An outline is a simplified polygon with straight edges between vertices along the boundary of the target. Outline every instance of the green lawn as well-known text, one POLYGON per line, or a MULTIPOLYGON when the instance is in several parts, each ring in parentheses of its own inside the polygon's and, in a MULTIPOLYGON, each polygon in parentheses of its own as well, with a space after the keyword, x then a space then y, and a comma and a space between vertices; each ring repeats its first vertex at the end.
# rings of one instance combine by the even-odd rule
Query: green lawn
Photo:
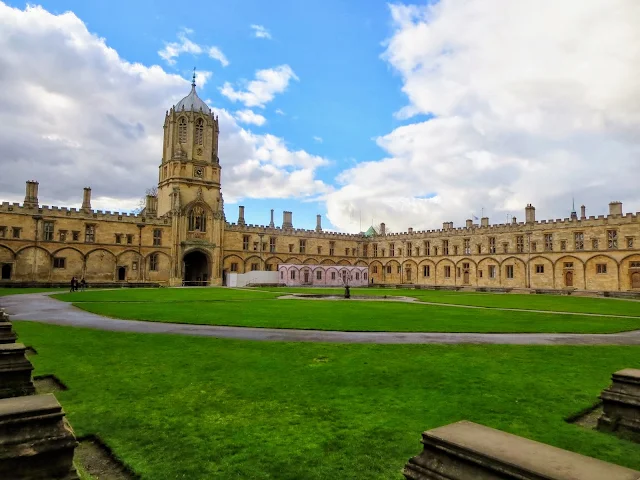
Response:
MULTIPOLYGON (((640 329, 640 318, 615 318, 487 309, 472 309, 456 307, 384 302, 301 300, 276 300, 283 291, 256 290, 210 289, 161 289, 94 291, 55 295, 59 299, 72 302, 76 306, 87 311, 117 318, 165 322, 235 326, 354 331, 517 333, 609 333, 640 329)), ((373 289, 365 291, 379 294, 392 293, 387 290, 373 289)), ((400 291, 396 294, 409 293, 419 295, 421 291, 400 291)), ((640 304, 620 301, 635 306, 640 304)), ((522 296, 526 301, 532 296, 522 296)), ((594 300, 590 299, 569 299, 574 300, 594 300)))
MULTIPOLYGON (((539 294, 512 294, 481 292, 461 292, 441 290, 428 290, 377 288, 351 289, 353 295, 372 295, 405 296, 417 298, 422 301, 455 305, 468 305, 495 308, 504 308, 602 314, 613 315, 636 316, 640 317, 640 302, 621 299, 567 296, 539 294)), ((305 293, 344 294, 344 288, 274 288, 265 287, 261 290, 274 292, 289 293, 305 293)))
POLYGON ((625 367, 639 367, 640 347, 480 346, 392 345, 342 345, 237 341, 165 335, 130 334, 70 328, 15 321, 21 342, 34 346, 39 354, 31 357, 38 374, 56 374, 70 389, 57 394, 77 435, 97 434, 144 479, 276 479, 280 480, 371 479, 401 479, 400 470, 409 457, 419 453, 421 431, 465 419, 640 470, 637 444, 565 423, 562 419, 594 403, 601 390, 609 385, 611 373, 625 367))
POLYGON ((0 287, 0 297, 8 295, 23 294, 45 292, 64 291, 64 289, 56 288, 4 288, 0 287))

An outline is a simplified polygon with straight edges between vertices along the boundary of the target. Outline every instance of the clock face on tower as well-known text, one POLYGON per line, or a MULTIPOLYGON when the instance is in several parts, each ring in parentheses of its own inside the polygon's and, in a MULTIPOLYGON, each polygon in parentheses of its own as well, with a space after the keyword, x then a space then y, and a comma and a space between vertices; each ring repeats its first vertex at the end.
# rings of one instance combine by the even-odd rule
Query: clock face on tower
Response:
POLYGON ((204 169, 201 167, 194 167, 194 176, 198 178, 203 178, 204 173, 204 169))

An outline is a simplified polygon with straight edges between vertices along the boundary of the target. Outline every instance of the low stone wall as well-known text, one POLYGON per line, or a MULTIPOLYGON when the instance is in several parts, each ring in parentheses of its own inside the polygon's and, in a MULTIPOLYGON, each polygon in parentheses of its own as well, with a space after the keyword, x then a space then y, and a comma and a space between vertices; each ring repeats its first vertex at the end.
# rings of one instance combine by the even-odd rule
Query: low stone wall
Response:
MULTIPOLYGON (((0 281, 0 288, 51 288, 70 289, 70 282, 8 282, 0 281)), ((161 284, 149 282, 150 283, 135 282, 106 282, 102 283, 96 282, 87 283, 87 288, 158 288, 162 286, 161 284)))
POLYGON ((53 394, 0 399, 0 478, 28 480, 54 479, 59 480, 75 480, 79 479, 73 464, 74 450, 78 444, 61 406, 53 394))
POLYGON ((403 472, 407 480, 538 480, 639 480, 640 472, 567 451, 467 421, 462 421, 424 432, 422 442, 425 448, 421 454, 410 459, 403 472))
POLYGON ((600 397, 603 403, 603 414, 598 421, 598 429, 603 431, 612 432, 621 437, 640 443, 640 369, 624 369, 612 374, 612 385, 603 391, 600 397))

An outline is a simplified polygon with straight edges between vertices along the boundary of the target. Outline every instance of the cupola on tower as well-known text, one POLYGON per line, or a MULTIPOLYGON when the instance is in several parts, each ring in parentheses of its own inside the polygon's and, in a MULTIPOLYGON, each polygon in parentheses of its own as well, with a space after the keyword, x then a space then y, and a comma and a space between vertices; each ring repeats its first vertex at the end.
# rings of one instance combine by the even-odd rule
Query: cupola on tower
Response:
POLYGON ((194 71, 191 92, 166 113, 164 124, 163 154, 159 172, 158 195, 158 215, 161 216, 190 203, 197 199, 204 202, 210 207, 212 212, 222 211, 222 202, 220 192, 220 167, 218 155, 218 144, 219 128, 218 119, 207 105, 197 94, 194 71))

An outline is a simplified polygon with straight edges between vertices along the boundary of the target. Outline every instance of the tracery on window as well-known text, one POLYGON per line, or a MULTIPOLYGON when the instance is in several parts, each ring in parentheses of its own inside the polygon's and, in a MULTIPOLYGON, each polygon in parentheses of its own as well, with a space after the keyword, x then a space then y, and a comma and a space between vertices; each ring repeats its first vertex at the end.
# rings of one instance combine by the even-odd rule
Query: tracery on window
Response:
POLYGON ((206 213, 203 207, 199 206, 195 206, 191 211, 188 218, 189 220, 189 231, 193 231, 206 232, 206 213))
POLYGON ((203 145, 203 143, 204 121, 201 119, 196 120, 195 135, 196 144, 199 145, 203 145))
POLYGON ((178 121, 178 137, 179 143, 186 143, 187 139, 187 122, 185 118, 181 117, 178 121))

